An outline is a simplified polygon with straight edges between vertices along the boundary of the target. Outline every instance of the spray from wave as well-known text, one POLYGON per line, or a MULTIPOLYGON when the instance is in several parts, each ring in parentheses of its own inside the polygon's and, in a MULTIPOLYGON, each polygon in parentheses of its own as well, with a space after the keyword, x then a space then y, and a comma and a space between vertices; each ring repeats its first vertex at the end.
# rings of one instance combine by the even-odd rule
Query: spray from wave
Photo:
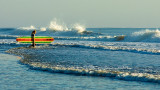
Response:
POLYGON ((65 24, 63 23, 62 23, 56 19, 54 19, 54 20, 50 22, 50 24, 48 28, 50 29, 48 30, 61 31, 68 31, 69 30, 65 24))
POLYGON ((75 25, 74 23, 72 30, 77 30, 79 34, 80 33, 81 33, 85 31, 86 29, 84 26, 77 23, 75 25))
POLYGON ((16 29, 27 30, 32 30, 36 29, 35 26, 32 25, 28 27, 22 27, 16 29))
POLYGON ((58 31, 66 31, 73 32, 82 33, 87 32, 85 26, 78 23, 73 24, 70 29, 64 22, 61 22, 56 19, 54 19, 54 20, 50 22, 49 29, 49 30, 58 31))
POLYGON ((20 27, 16 29, 21 30, 26 30, 24 31, 28 30, 26 31, 35 30, 35 29, 41 31, 46 31, 47 28, 46 27, 42 27, 38 28, 32 25, 28 27, 20 27))
POLYGON ((40 31, 46 31, 46 27, 42 27, 41 26, 40 31))
POLYGON ((41 31, 47 31, 48 29, 48 31, 63 32, 71 32, 76 33, 74 32, 82 34, 85 33, 85 34, 88 33, 92 33, 88 31, 87 32, 85 26, 81 24, 78 23, 71 25, 70 29, 63 21, 61 21, 59 20, 55 18, 55 19, 51 21, 49 25, 46 27, 42 27, 36 28, 36 27, 32 25, 28 27, 21 27, 16 29, 21 30, 34 30, 35 29, 41 31))
POLYGON ((147 29, 146 30, 135 32, 130 35, 131 36, 126 37, 125 41, 129 41, 140 42, 160 42, 160 30, 159 29, 155 30, 151 30, 147 29))

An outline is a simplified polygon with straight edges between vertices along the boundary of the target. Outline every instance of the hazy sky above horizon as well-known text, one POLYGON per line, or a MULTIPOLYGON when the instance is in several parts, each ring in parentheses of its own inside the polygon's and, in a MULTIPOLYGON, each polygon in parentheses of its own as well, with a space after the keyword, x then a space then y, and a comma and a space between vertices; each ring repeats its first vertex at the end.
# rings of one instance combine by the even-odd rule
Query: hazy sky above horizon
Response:
POLYGON ((156 28, 160 27, 160 0, 0 0, 0 27, 20 27, 33 25, 37 27, 48 26, 50 22, 51 21, 55 18, 63 22, 67 25, 70 25, 75 23, 79 23, 86 26, 87 27, 152 27, 156 28))

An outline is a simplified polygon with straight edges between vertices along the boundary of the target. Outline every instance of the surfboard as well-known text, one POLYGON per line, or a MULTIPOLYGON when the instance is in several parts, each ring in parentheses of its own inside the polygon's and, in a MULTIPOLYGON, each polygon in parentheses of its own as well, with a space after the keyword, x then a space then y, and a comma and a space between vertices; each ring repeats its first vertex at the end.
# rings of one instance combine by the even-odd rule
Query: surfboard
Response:
MULTIPOLYGON (((35 44, 48 44, 54 41, 54 38, 49 36, 35 36, 35 44)), ((22 43, 33 43, 33 38, 32 40, 31 36, 25 36, 17 38, 16 37, 16 41, 22 43)))

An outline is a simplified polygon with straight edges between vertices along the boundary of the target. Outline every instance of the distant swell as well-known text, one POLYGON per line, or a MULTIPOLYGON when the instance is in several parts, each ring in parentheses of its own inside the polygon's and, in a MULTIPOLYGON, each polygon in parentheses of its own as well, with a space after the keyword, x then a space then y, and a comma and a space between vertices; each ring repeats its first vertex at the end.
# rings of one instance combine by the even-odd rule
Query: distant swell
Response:
POLYGON ((113 37, 111 36, 99 36, 95 37, 92 36, 88 37, 55 37, 54 36, 55 40, 76 40, 89 41, 114 41, 117 40, 113 37))
POLYGON ((0 30, 14 30, 16 28, 0 28, 0 30))
POLYGON ((10 35, 0 35, 0 39, 15 39, 20 36, 10 35))

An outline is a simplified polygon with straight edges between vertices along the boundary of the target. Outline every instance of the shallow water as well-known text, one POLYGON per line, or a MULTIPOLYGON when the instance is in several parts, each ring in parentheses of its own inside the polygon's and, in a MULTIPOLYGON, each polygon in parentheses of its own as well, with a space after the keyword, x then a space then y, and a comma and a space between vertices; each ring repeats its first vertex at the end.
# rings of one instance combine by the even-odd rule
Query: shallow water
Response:
POLYGON ((44 89, 52 89, 57 90, 62 89, 68 90, 83 89, 87 89, 91 90, 95 89, 99 89, 103 90, 108 89, 154 89, 160 89, 159 84, 154 83, 147 83, 141 82, 127 81, 119 80, 111 78, 103 77, 82 76, 76 75, 53 73, 51 73, 43 71, 29 69, 29 68, 23 65, 19 64, 18 58, 15 56, 10 55, 1 53, 0 65, 1 67, 0 76, 1 80, 0 82, 0 86, 2 90, 13 89, 44 89))

